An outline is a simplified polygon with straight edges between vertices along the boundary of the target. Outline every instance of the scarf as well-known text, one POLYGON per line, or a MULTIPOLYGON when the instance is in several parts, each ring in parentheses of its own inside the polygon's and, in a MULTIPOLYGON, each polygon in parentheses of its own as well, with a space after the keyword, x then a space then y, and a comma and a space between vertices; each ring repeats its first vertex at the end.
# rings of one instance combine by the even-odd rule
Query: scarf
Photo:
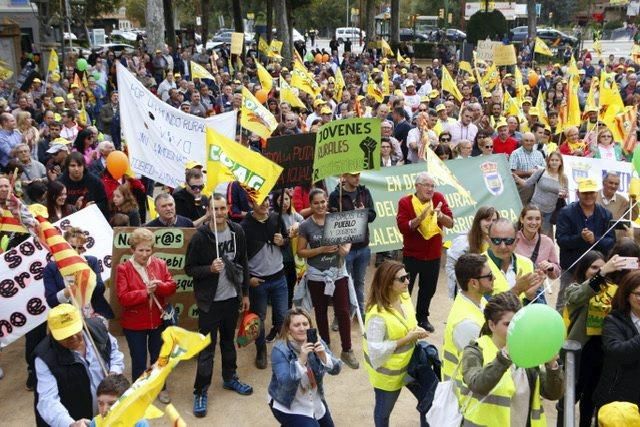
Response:
POLYGON ((583 152, 585 148, 585 144, 584 141, 580 141, 573 143, 567 141, 567 144, 571 153, 575 152, 577 150, 583 150, 583 152))
POLYGON ((435 213, 433 206, 433 202, 430 200, 423 204, 414 194, 411 199, 415 214, 418 216, 425 210, 427 210, 427 214, 418 227, 419 232, 426 241, 438 234, 442 234, 442 231, 437 223, 437 216, 435 213))

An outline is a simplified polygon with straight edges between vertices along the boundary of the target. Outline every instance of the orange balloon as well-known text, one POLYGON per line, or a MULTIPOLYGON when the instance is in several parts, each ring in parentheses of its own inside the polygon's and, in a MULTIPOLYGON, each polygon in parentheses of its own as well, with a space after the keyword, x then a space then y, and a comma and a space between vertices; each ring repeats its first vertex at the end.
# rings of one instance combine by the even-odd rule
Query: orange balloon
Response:
POLYGON ((112 151, 108 156, 106 162, 106 168, 112 176, 112 177, 116 179, 120 179, 126 172, 129 168, 129 163, 127 155, 121 151, 112 151))
POLYGON ((325 63, 329 62, 330 57, 329 54, 324 54, 322 60, 323 63, 325 63))
POLYGON ((529 86, 532 88, 534 88, 537 84, 539 80, 539 76, 535 71, 531 70, 530 70, 528 74, 528 78, 529 86))
POLYGON ((265 89, 261 89, 257 91, 256 90, 255 96, 261 104, 265 104, 268 98, 268 93, 265 89))
POLYGON ((316 63, 321 63, 322 61, 322 55, 321 53, 317 53, 314 58, 316 63))

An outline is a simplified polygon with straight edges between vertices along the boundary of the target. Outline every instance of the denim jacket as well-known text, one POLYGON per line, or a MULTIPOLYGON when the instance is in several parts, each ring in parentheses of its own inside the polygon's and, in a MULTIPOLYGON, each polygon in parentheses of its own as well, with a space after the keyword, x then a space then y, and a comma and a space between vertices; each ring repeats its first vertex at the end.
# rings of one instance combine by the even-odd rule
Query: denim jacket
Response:
MULTIPOLYGON (((295 365, 298 357, 296 353, 287 341, 278 340, 272 350, 271 356, 272 366, 272 377, 268 389, 269 395, 275 400, 281 404, 289 408, 294 400, 301 379, 300 374, 295 365)), ((333 356, 326 343, 322 341, 327 355, 333 363, 333 367, 328 371, 314 352, 308 355, 308 366, 310 366, 315 376, 319 394, 324 400, 323 385, 323 377, 326 372, 332 375, 337 375, 341 369, 341 362, 333 356)))

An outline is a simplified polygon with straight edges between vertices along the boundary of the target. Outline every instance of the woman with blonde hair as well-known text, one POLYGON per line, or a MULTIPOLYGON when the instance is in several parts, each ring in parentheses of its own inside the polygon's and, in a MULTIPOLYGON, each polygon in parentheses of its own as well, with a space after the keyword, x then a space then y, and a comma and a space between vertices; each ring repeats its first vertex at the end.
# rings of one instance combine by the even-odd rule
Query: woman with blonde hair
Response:
MULTIPOLYGON (((152 255, 155 238, 154 233, 144 228, 138 228, 131 233, 130 238, 131 258, 117 266, 116 281, 116 291, 118 301, 122 307, 121 320, 121 325, 129 347, 132 361, 132 377, 134 382, 149 366, 156 362, 162 343, 161 333, 164 329, 162 315, 168 304, 168 300, 176 291, 176 284, 169 271, 165 261, 152 255)), ((163 403, 170 403, 170 398, 166 390, 162 390, 158 399, 163 403)))
POLYGON ((602 127, 598 132, 597 137, 597 142, 593 149, 593 158, 597 158, 621 161, 625 160, 622 151, 621 145, 614 141, 612 132, 606 127, 602 127))
POLYGON ((22 111, 17 114, 17 130, 22 134, 22 142, 28 145, 30 150, 32 159, 38 160, 37 148, 40 137, 40 133, 37 128, 33 126, 33 122, 30 111, 22 111))
POLYGON ((407 382, 407 369, 414 351, 416 341, 427 337, 429 332, 418 326, 413 305, 408 291, 409 275, 402 264, 396 261, 387 260, 383 262, 374 274, 366 307, 365 338, 363 342, 363 348, 365 355, 365 365, 369 375, 370 382, 374 388, 375 395, 374 422, 376 427, 388 427, 390 415, 403 387, 407 382))

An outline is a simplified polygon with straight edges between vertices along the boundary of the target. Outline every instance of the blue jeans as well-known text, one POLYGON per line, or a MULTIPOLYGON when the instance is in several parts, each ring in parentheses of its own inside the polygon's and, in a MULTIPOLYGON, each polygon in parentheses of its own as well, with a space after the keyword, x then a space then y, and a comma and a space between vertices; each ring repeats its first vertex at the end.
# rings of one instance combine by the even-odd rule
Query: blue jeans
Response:
POLYGON ((346 258, 346 264, 349 275, 352 277, 359 307, 360 312, 364 321, 364 295, 366 270, 371 258, 371 249, 367 246, 365 247, 351 250, 346 258))
POLYGON ((161 334, 163 330, 162 326, 155 329, 135 330, 123 329, 129 348, 132 362, 132 375, 133 383, 145 371, 147 367, 153 364, 157 359, 161 348, 162 342, 161 334), (147 365, 147 350, 149 354, 149 362, 147 365))
POLYGON ((374 421, 375 427, 388 427, 389 423, 390 415, 393 409, 402 389, 395 391, 386 391, 378 388, 374 388, 375 396, 374 421))
POLYGON ((281 425, 283 427, 334 427, 334 423, 331 416, 329 409, 325 401, 324 404, 326 410, 324 416, 319 420, 299 414, 290 414, 282 412, 270 406, 273 414, 276 419, 281 425))
POLYGON ((278 330, 280 329, 287 311, 288 303, 288 288, 286 278, 283 274, 281 277, 271 280, 266 280, 258 286, 249 288, 249 292, 251 311, 257 314, 261 318, 260 333, 256 341, 256 346, 260 347, 265 345, 265 333, 264 322, 266 317, 267 303, 270 298, 272 306, 274 327, 278 330))

